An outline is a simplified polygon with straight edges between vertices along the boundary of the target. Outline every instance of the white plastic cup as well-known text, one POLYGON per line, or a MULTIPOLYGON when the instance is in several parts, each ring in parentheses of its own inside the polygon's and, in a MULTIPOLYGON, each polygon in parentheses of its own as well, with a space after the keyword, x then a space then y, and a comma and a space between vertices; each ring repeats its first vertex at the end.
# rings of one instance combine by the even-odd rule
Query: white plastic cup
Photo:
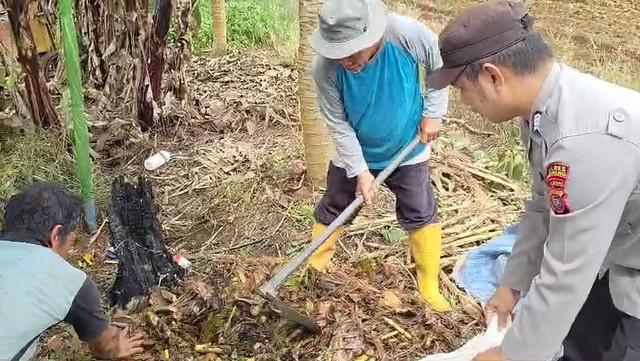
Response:
POLYGON ((144 163, 145 168, 150 171, 157 169, 168 162, 171 157, 171 153, 165 151, 161 151, 154 154, 145 160, 144 163))

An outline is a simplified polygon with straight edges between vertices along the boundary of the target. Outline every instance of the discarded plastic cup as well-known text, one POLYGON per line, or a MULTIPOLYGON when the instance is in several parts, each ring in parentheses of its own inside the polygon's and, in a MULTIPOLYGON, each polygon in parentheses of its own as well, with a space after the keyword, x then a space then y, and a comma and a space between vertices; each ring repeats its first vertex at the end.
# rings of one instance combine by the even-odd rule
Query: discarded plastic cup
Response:
POLYGON ((154 154, 148 158, 144 161, 144 165, 146 169, 151 171, 157 169, 168 162, 171 158, 171 154, 167 151, 161 151, 154 154))

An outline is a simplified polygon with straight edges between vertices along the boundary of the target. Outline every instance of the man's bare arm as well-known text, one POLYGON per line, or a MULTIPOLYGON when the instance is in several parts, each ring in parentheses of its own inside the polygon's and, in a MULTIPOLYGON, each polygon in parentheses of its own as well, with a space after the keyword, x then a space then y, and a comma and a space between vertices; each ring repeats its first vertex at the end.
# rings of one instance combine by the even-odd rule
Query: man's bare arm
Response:
POLYGON ((72 325, 81 340, 87 342, 93 354, 97 357, 103 359, 114 359, 125 358, 134 355, 143 351, 142 344, 142 336, 138 335, 130 336, 126 328, 122 325, 110 325, 101 307, 100 296, 99 290, 91 279, 87 278, 77 293, 67 314, 64 321, 72 325))

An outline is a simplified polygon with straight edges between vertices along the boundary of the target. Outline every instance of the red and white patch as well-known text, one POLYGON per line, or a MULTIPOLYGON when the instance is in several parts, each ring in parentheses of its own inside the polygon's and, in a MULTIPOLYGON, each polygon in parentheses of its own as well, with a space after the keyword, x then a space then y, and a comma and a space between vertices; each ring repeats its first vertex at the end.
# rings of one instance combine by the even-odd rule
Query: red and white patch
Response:
POLYGON ((561 162, 552 162, 547 168, 546 183, 548 190, 550 205, 550 207, 555 214, 567 214, 571 212, 568 202, 566 187, 567 187, 567 182, 569 175, 569 166, 561 162))

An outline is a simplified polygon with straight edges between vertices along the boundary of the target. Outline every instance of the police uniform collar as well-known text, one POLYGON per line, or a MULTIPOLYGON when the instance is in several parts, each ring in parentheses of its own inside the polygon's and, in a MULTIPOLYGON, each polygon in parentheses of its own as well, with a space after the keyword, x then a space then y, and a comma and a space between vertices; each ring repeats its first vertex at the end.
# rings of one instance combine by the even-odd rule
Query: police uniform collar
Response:
POLYGON ((532 120, 536 113, 544 113, 546 110, 550 100, 561 71, 561 65, 555 60, 551 69, 547 75, 533 105, 531 113, 528 120, 532 120))

